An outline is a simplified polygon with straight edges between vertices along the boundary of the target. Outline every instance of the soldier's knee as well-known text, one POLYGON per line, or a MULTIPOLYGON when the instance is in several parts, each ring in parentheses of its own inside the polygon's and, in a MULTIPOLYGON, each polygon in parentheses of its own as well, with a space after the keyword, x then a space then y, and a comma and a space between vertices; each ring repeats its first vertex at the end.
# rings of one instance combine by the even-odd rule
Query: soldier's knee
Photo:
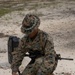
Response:
POLYGON ((35 63, 39 64, 39 65, 43 62, 43 58, 39 58, 37 59, 36 59, 35 63))

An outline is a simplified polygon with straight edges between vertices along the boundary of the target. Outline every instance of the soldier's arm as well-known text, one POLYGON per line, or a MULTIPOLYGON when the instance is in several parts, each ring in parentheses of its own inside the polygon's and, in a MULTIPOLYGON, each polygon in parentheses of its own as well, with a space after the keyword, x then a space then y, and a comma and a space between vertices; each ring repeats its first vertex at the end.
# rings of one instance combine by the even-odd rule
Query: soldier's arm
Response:
POLYGON ((54 49, 54 45, 52 37, 49 37, 46 44, 45 51, 45 56, 44 60, 45 58, 44 64, 46 64, 46 66, 44 67, 46 67, 48 72, 51 73, 53 72, 57 65, 56 62, 55 57, 56 59, 56 53, 54 49))
POLYGON ((12 64, 11 65, 12 73, 13 73, 16 72, 14 73, 18 72, 19 66, 20 66, 24 56, 25 51, 24 48, 24 40, 22 38, 19 42, 19 44, 18 48, 16 48, 12 54, 13 56, 12 64))
POLYGON ((53 39, 51 38, 49 38, 46 43, 45 50, 45 54, 43 62, 42 66, 41 64, 41 69, 42 73, 46 74, 51 73, 55 70, 56 66, 57 66, 55 58, 56 57, 56 53, 54 49, 53 39))

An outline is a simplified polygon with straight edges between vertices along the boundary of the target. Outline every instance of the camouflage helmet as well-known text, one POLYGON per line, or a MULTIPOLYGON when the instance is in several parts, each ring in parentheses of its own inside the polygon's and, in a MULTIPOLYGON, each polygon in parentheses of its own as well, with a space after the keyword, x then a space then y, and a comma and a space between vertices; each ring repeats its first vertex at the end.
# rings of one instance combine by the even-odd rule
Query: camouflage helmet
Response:
POLYGON ((22 33, 26 33, 27 34, 31 33, 34 29, 38 28, 40 24, 40 20, 36 15, 32 14, 27 14, 23 20, 21 30, 22 33))

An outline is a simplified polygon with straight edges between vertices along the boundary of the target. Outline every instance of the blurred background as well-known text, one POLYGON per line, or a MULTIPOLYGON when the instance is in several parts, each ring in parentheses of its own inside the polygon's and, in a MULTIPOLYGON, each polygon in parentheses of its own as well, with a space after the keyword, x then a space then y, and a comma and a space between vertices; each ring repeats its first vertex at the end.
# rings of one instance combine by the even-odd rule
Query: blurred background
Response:
MULTIPOLYGON (((30 13, 34 13, 34 14, 38 15, 41 21, 41 24, 39 28, 44 31, 46 32, 53 37, 54 41, 54 43, 55 49, 57 53, 61 54, 62 58, 63 57, 73 58, 74 60, 74 61, 59 61, 58 65, 54 73, 54 75, 75 75, 75 5, 75 0, 0 0, 0 75, 11 75, 11 71, 10 66, 8 62, 8 40, 9 36, 13 35, 14 36, 21 37, 19 38, 23 37, 24 34, 21 33, 20 28, 22 24, 22 21, 26 14, 30 13)), ((25 58, 23 65, 20 70, 23 71, 23 70, 27 64, 30 60, 29 58, 25 58)))

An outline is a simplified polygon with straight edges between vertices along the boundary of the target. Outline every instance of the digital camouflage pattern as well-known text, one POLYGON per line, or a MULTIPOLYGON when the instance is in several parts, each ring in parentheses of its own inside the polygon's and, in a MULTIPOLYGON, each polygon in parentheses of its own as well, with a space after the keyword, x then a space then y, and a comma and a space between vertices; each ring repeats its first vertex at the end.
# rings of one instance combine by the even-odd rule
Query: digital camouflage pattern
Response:
POLYGON ((13 55, 13 59, 11 67, 13 72, 17 72, 19 67, 20 66, 23 59, 25 55, 25 53, 30 51, 31 50, 35 51, 36 50, 40 51, 41 53, 45 53, 45 55, 38 58, 37 58, 33 64, 28 64, 24 71, 23 71, 22 75, 48 75, 52 74, 55 69, 57 65, 57 61, 55 60, 56 54, 55 49, 54 51, 54 46, 52 38, 49 36, 44 32, 40 30, 39 29, 37 36, 33 39, 29 38, 28 36, 24 36, 20 41, 18 49, 14 49, 16 50, 12 53, 13 55))

